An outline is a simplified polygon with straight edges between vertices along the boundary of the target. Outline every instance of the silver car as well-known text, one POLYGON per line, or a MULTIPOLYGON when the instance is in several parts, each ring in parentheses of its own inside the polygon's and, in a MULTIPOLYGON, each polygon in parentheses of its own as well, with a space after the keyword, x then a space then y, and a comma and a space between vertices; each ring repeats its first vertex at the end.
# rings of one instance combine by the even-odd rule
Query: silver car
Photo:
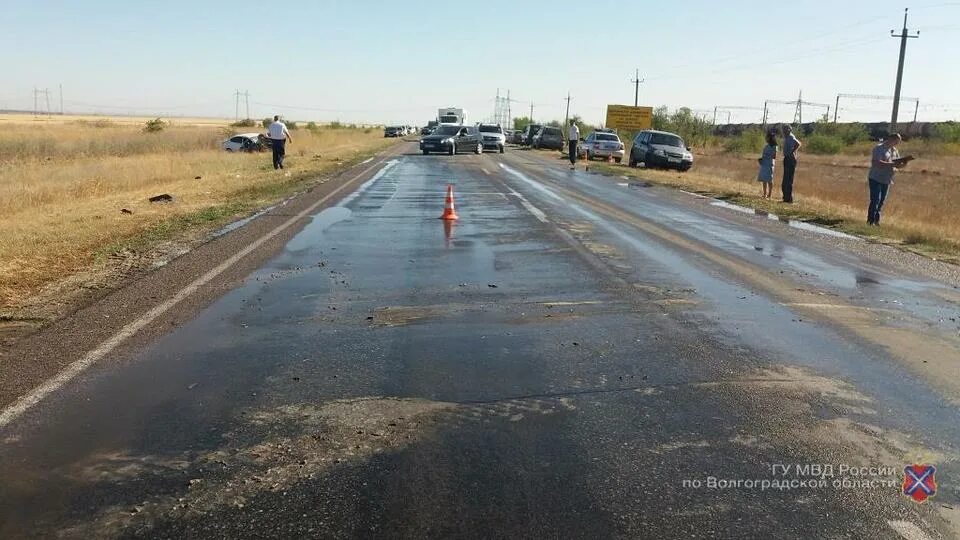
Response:
POLYGON ((492 148, 497 150, 501 153, 504 153, 506 142, 506 136, 502 127, 498 124, 486 124, 482 123, 478 126, 484 149, 492 148))
POLYGON ((588 160, 596 158, 608 158, 612 157, 617 163, 621 162, 625 154, 625 149, 624 145, 616 133, 604 132, 593 132, 584 139, 580 141, 578 152, 581 157, 586 157, 588 160))

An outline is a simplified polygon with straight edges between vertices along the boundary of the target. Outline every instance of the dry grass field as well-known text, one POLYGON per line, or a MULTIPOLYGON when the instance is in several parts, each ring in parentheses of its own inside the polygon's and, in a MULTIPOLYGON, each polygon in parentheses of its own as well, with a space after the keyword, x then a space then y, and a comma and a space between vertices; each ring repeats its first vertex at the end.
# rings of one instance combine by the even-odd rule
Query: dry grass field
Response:
MULTIPOLYGON (((900 148, 902 155, 915 154, 919 159, 897 174, 883 211, 883 223, 880 229, 866 226, 866 208, 869 197, 866 178, 869 162, 867 147, 863 156, 845 154, 832 156, 800 154, 794 190, 795 203, 791 205, 760 199, 760 184, 756 182, 757 168, 756 156, 741 156, 724 153, 718 149, 696 152, 694 169, 686 173, 638 169, 604 164, 595 166, 619 174, 639 175, 656 182, 689 190, 712 194, 781 215, 820 222, 879 241, 904 244, 916 250, 951 258, 960 254, 960 223, 956 218, 960 200, 960 155, 932 155, 923 144, 906 142, 900 148)), ((780 163, 778 159, 774 192, 775 198, 779 193, 780 163)))
MULTIPOLYGON (((291 191, 307 178, 332 169, 353 158, 390 144, 378 129, 297 129, 287 150, 287 170, 273 171, 268 152, 256 154, 226 153, 219 146, 229 133, 225 123, 199 119, 175 120, 160 133, 143 133, 143 119, 0 116, 0 231, 0 316, 11 317, 17 308, 28 304, 42 288, 105 264, 124 252, 148 250, 153 243, 169 240, 186 231, 208 229, 276 200, 291 191), (151 204, 147 198, 164 192, 175 196, 175 203, 151 204)), ((262 131, 258 128, 237 128, 237 132, 262 131)))

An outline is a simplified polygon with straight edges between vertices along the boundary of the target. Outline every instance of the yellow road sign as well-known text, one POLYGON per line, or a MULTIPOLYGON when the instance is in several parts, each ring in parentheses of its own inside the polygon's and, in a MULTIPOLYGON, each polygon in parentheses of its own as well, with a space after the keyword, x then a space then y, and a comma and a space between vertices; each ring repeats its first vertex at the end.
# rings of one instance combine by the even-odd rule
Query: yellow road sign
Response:
POLYGON ((652 128, 652 123, 653 107, 638 107, 623 105, 608 105, 606 117, 605 127, 630 131, 634 131, 652 128))

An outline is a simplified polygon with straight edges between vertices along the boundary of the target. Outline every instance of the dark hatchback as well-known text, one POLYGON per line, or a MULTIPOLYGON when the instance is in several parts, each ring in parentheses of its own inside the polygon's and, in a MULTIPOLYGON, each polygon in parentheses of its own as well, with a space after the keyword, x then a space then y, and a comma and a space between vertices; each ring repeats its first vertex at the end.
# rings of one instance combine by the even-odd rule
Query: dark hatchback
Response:
POLYGON ((644 163, 647 168, 669 168, 678 170, 682 172, 690 169, 693 164, 693 156, 681 137, 673 133, 650 130, 640 131, 635 137, 630 152, 629 163, 631 167, 635 167, 640 163, 644 163))
POLYGON ((564 145, 564 140, 561 128, 547 126, 542 128, 541 129, 534 138, 533 143, 534 148, 552 149, 557 150, 562 150, 564 145))
POLYGON ((483 145, 479 130, 474 126, 450 125, 440 125, 432 134, 422 137, 420 141, 420 149, 424 155, 431 153, 446 153, 452 155, 456 153, 473 152, 480 155, 483 151, 483 145))

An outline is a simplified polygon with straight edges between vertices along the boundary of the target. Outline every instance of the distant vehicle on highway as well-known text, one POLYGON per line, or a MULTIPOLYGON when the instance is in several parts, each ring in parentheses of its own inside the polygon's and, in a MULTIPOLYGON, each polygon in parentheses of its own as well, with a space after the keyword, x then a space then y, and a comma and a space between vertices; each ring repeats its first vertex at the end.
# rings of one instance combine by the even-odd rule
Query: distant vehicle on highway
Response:
POLYGON ((425 156, 431 153, 445 153, 452 155, 457 153, 472 152, 480 155, 483 151, 483 144, 479 129, 475 126, 451 125, 440 125, 432 134, 422 137, 420 141, 420 149, 425 156))
POLYGON ((589 160, 596 158, 607 158, 612 157, 617 163, 621 162, 625 154, 624 150, 625 148, 618 135, 614 133, 596 131, 589 134, 585 139, 581 140, 578 149, 578 154, 583 157, 589 160))
POLYGON ((401 137, 406 134, 404 133, 406 129, 402 126, 387 126, 384 131, 384 137, 401 137))
POLYGON ((645 130, 638 133, 633 140, 629 161, 630 167, 635 167, 640 163, 644 163, 647 168, 666 168, 675 169, 683 172, 689 170, 693 164, 693 156, 681 137, 673 133, 651 130, 645 130))
POLYGON ((524 129, 522 133, 522 140, 520 144, 528 146, 532 146, 534 137, 539 131, 542 127, 542 125, 536 124, 528 124, 524 129))
POLYGON ((540 129, 534 137, 532 147, 539 149, 547 149, 562 150, 564 145, 564 140, 562 131, 559 127, 545 126, 540 129))
POLYGON ((259 152, 269 148, 269 143, 263 135, 259 133, 244 133, 235 135, 222 142, 222 148, 228 152, 259 152))
POLYGON ((482 123, 477 125, 482 138, 482 142, 484 149, 488 148, 492 148, 499 151, 501 153, 505 153, 506 137, 502 128, 499 124, 486 124, 482 123))
POLYGON ((447 108, 442 108, 438 109, 437 121, 442 125, 467 125, 467 113, 461 108, 449 107, 447 108))
POLYGON ((435 127, 427 126, 423 126, 425 127, 421 128, 420 133, 422 135, 427 135, 433 132, 434 128, 435 127))

